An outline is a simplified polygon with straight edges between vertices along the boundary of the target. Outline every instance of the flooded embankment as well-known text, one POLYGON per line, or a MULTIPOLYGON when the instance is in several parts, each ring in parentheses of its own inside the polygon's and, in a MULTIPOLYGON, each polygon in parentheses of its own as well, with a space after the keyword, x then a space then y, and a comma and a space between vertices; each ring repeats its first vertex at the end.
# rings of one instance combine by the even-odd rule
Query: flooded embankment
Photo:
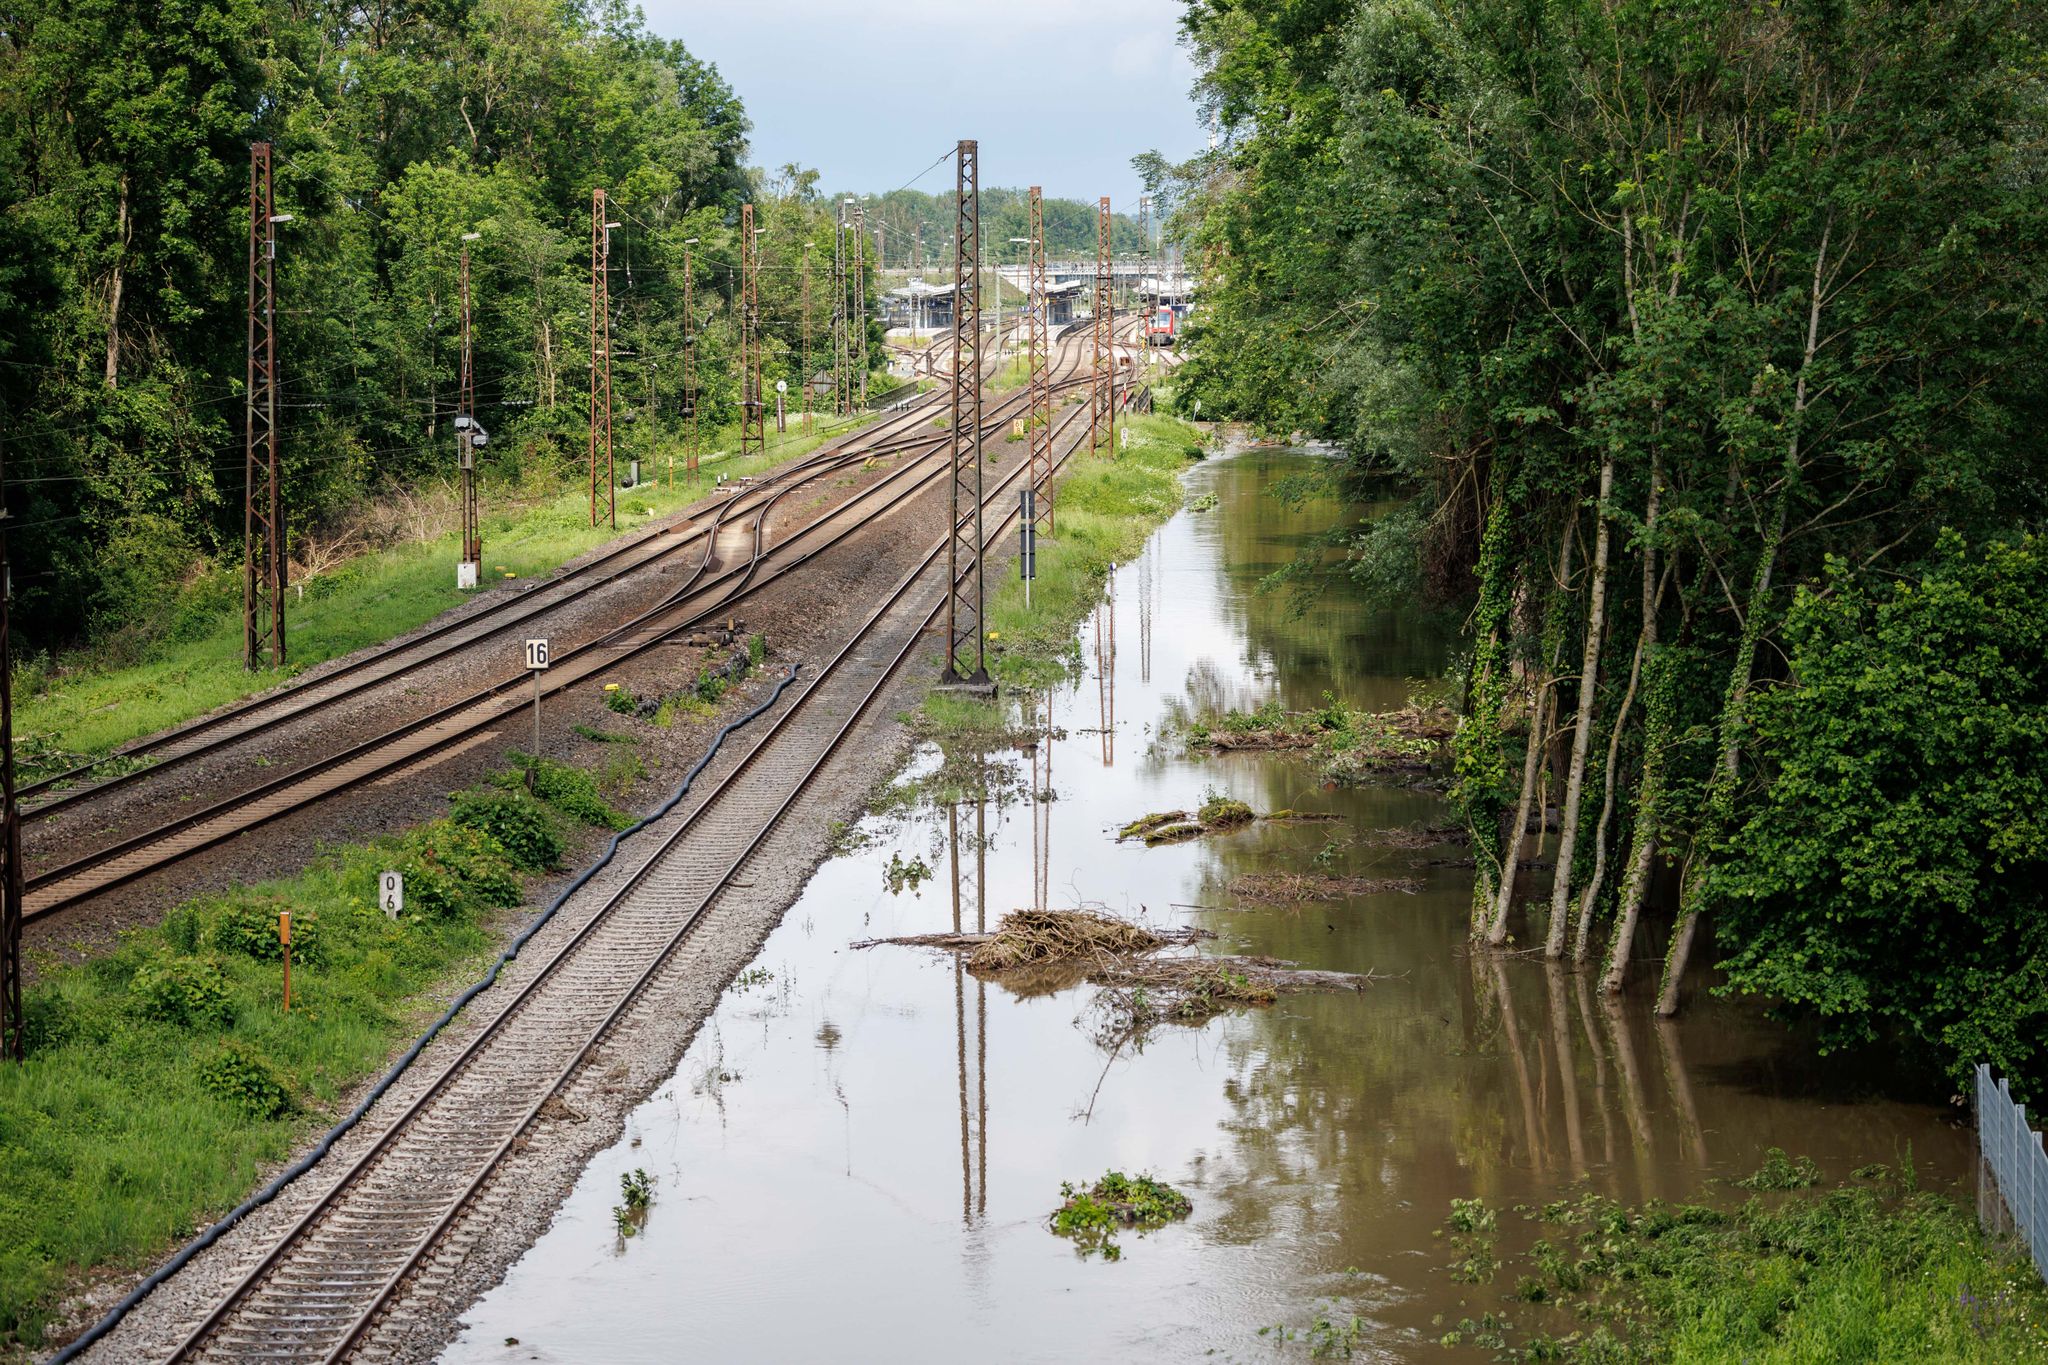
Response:
POLYGON ((822 868, 619 1144, 593 1162, 550 1231, 470 1314, 448 1361, 1271 1359, 1310 1351, 1259 1329, 1310 1324, 1325 1303, 1365 1320, 1355 1359, 1459 1359, 1436 1344, 1443 1327, 1499 1298, 1450 1278, 1440 1229, 1453 1197, 1514 1204, 1593 1190, 1623 1199, 1732 1199, 1772 1146, 1812 1157, 1829 1178, 1910 1155, 1926 1188, 1963 1188, 1970 1140, 1938 1106, 1885 1096, 1850 1067, 1821 1063, 1750 1008, 1702 993, 1678 1022, 1655 1021, 1643 999, 1607 1006, 1585 974, 1467 949, 1465 929, 1472 874, 1458 847, 1393 847, 1374 832, 1443 824, 1442 798, 1422 785, 1325 786, 1300 755, 1256 750, 1192 756, 1162 725, 1234 707, 1319 705, 1326 692, 1365 710, 1391 710, 1446 666, 1450 642, 1423 618, 1364 611, 1339 583, 1299 618, 1257 584, 1317 533, 1373 510, 1314 500, 1290 507, 1260 490, 1313 466, 1304 453, 1251 451, 1192 469, 1189 506, 1159 531, 1083 631, 1079 677, 1028 711, 1038 742, 948 764, 949 777, 986 761, 987 799, 935 806, 921 784, 947 757, 926 745, 889 799, 822 868), (1380 978, 1362 990, 1303 994, 1129 1041, 1104 1028, 1097 987, 1040 982, 1020 990, 978 979, 951 952, 857 941, 992 927, 1008 910, 1089 907, 1153 925, 1214 931, 1195 951, 1268 957, 1380 978), (1192 1197, 1192 1216, 1123 1240, 1121 1260, 1084 1259, 1045 1226, 1064 1181, 1089 1182, 1109 1170, 1158 1175, 1192 1197), (1136 815, 1199 806, 1207 793, 1340 820, 1252 824, 1158 847, 1116 835, 1136 815), (1363 878, 1384 890, 1275 904, 1245 877, 1363 878), (619 1236, 622 1179, 645 1171, 652 1201, 619 1236))

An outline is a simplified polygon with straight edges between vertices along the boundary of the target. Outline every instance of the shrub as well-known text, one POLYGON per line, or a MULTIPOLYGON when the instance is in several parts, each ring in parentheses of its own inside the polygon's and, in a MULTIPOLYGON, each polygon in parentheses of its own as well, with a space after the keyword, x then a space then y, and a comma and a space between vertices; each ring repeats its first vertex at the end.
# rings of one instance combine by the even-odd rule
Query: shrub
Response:
POLYGON ((216 965, 199 957, 156 958, 141 965, 130 980, 129 991, 138 1011, 146 1018, 188 1026, 227 1024, 233 1012, 225 980, 216 965))
POLYGON ((558 865, 565 846, 553 818, 539 802, 519 793, 484 791, 462 793, 455 798, 452 823, 481 832, 493 838, 514 865, 534 872, 558 865))
POLYGON ((289 1111, 292 1106, 290 1093, 276 1068, 260 1053, 242 1042, 230 1040, 200 1066, 199 1079, 204 1089, 213 1096, 260 1120, 274 1119, 289 1111))
POLYGON ((604 693, 604 701, 608 709, 618 714, 633 715, 637 713, 639 703, 637 698, 629 691, 622 687, 615 690, 609 690, 604 693))
MULTIPOLYGON (((464 886, 453 871, 441 864, 430 828, 403 841, 398 856, 384 865, 400 872, 404 880, 404 914, 430 920, 448 920, 462 917, 470 907, 464 886)), ((366 865, 361 873, 368 883, 363 893, 364 899, 374 905, 377 868, 366 865)))
MULTIPOLYGON (((291 909, 290 903, 277 896, 250 896, 227 899, 204 918, 208 921, 205 936, 210 946, 220 952, 244 956, 260 961, 282 961, 283 947, 279 937, 278 914, 291 909)), ((294 962, 311 965, 325 960, 325 937, 317 917, 295 915, 292 924, 292 951, 294 962)))
POLYGON ((438 865, 456 878, 470 903, 493 907, 518 904, 524 891, 518 868, 500 844, 487 832, 445 821, 425 828, 416 835, 430 842, 423 845, 422 857, 431 852, 438 865))
POLYGON ((622 829, 631 824, 632 819, 611 807, 601 796, 596 777, 580 768, 546 759, 521 755, 516 758, 522 768, 532 773, 534 795, 555 809, 584 823, 605 828, 622 829))

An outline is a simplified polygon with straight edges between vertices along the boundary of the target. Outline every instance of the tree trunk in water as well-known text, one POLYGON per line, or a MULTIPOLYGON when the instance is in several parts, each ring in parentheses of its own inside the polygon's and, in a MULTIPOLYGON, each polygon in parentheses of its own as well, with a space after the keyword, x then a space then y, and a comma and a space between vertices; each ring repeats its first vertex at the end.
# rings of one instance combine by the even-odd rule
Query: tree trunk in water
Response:
POLYGON ((1609 551, 1609 522, 1604 508, 1613 491, 1614 461, 1611 453, 1603 458, 1585 641, 1571 756, 1561 811, 1560 840, 1557 853, 1545 950, 1547 958, 1556 959, 1563 955, 1569 912, 1571 866, 1575 855, 1583 787, 1593 725, 1599 658, 1605 630, 1605 596, 1609 551))
POLYGON ((1671 701, 1667 682, 1653 676, 1662 670, 1654 660, 1646 720, 1644 766, 1629 865, 1624 877, 1616 928, 1608 946, 1607 963, 1601 982, 1603 991, 1613 995, 1622 989, 1633 938, 1640 919, 1658 838, 1657 822, 1663 787, 1664 750, 1669 741, 1671 701))
POLYGON ((1680 982, 1688 964, 1699 918, 1698 885, 1710 854, 1706 846, 1723 831, 1732 812, 1741 727, 1756 649, 1759 643, 1778 550, 1783 536, 1790 480, 1780 491, 1774 524, 1761 553, 1721 719, 1719 759, 1708 792, 1699 853, 1689 862, 1681 886, 1680 917, 1667 956, 1656 1007, 1658 1015, 1668 1017, 1677 1013, 1680 982))
MULTIPOLYGON (((1507 940, 1507 917, 1512 904, 1514 883, 1539 774, 1544 770, 1547 750, 1554 729, 1556 684, 1559 644, 1554 643, 1544 664, 1545 671, 1537 684, 1530 689, 1528 704, 1529 732, 1520 790, 1513 823, 1503 855, 1500 882, 1496 892, 1487 937, 1489 946, 1501 947, 1507 940)), ((1565 592, 1571 573, 1572 528, 1567 529, 1562 541, 1557 572, 1557 593, 1565 592)), ((1552 625, 1557 619, 1553 604, 1552 625)))
POLYGON ((108 291, 108 314, 104 378, 105 387, 111 390, 117 388, 120 347, 120 320, 124 283, 125 252, 130 238, 129 215, 129 176, 124 172, 120 178, 117 205, 117 240, 108 291))
MULTIPOLYGON (((1661 783, 1660 723, 1668 711, 1668 700, 1660 707, 1660 693, 1651 686, 1645 737, 1644 767, 1630 867, 1624 878, 1621 909, 1602 981, 1603 990, 1612 993, 1619 991, 1641 904, 1655 842, 1654 816, 1661 783)), ((1642 628, 1638 666, 1655 673, 1654 651, 1657 643, 1657 575, 1655 539, 1661 491, 1661 450, 1653 449, 1643 533, 1642 628)))
POLYGON ((1620 742, 1639 682, 1644 645, 1640 636, 1633 657, 1629 680, 1610 732, 1604 773, 1602 810, 1595 826, 1595 864, 1587 883, 1581 890, 1573 949, 1574 962, 1583 963, 1588 955, 1592 912, 1604 880, 1608 849, 1607 834, 1613 811, 1620 742))
POLYGON ((1545 740, 1545 725, 1538 706, 1539 697, 1549 694, 1548 681, 1532 691, 1529 700, 1529 735, 1519 796, 1502 856, 1499 882, 1495 890, 1486 940, 1490 946, 1501 947, 1507 939, 1507 916, 1513 897, 1513 888, 1545 740))
MULTIPOLYGON (((1819 331, 1825 294, 1823 283, 1832 229, 1832 214, 1821 234, 1810 291, 1804 354, 1795 387, 1794 403, 1772 527, 1761 552, 1721 721, 1721 750, 1707 798, 1702 844, 1718 836, 1732 814, 1742 716, 1778 551, 1784 536, 1790 495, 1801 466, 1802 420, 1808 405, 1808 375, 1820 343, 1819 331)), ((1699 911, 1696 888, 1708 854, 1702 852, 1699 864, 1690 863, 1681 886, 1681 917, 1669 949, 1657 1003, 1657 1014, 1667 1017, 1677 1012, 1679 988, 1696 934, 1699 911)))

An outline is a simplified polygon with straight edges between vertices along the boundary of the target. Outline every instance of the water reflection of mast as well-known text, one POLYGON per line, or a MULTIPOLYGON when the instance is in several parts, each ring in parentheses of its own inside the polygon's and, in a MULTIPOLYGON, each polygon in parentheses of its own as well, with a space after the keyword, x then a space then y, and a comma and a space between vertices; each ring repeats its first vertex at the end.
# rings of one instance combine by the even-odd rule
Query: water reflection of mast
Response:
POLYGON ((1156 577, 1152 561, 1152 554, 1148 550, 1138 561, 1139 587, 1141 670, 1141 682, 1149 684, 1151 680, 1152 634, 1154 607, 1153 597, 1156 589, 1156 577))
POLYGON ((1050 855, 1050 819, 1053 796, 1051 767, 1053 746, 1052 689, 1048 688, 1044 695, 1045 713, 1043 730, 1033 748, 1032 802, 1033 822, 1033 907, 1040 910, 1049 909, 1050 855))
MULTIPOLYGON (((956 1020, 956 1047, 963 1181, 963 1224, 970 1225, 986 1208, 987 1145, 986 1140, 986 984, 976 979, 975 1053, 974 1076, 975 1103, 970 1111, 964 955, 955 954, 956 1020)), ((965 906, 972 904, 975 932, 986 932, 986 795, 974 801, 974 827, 970 836, 972 857, 964 856, 959 803, 948 806, 948 832, 952 871, 953 932, 965 932, 965 906)))
POLYGON ((1116 658, 1115 623, 1115 568, 1111 565, 1106 601, 1096 608, 1094 634, 1103 766, 1114 767, 1114 710, 1115 694, 1114 677, 1116 658))

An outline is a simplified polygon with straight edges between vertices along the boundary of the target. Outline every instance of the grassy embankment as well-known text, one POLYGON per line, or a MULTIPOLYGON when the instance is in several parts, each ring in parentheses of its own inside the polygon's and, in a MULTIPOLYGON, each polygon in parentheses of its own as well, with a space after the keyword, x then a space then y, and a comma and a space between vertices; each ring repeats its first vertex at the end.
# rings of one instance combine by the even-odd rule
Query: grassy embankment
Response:
POLYGON ((1447 1229, 1457 1261, 1451 1275, 1470 1284, 1514 1283, 1502 1307, 1456 1324, 1445 1343, 1485 1348, 1497 1359, 1584 1362, 1732 1363, 1859 1362, 2048 1362, 2048 1292, 2030 1265, 1987 1243, 1969 1212, 1915 1187, 1912 1175, 1870 1166, 1846 1186, 1824 1191, 1812 1166, 1774 1151, 1763 1169, 1742 1184, 1758 1193, 1736 1211, 1657 1203, 1634 1209, 1596 1195, 1524 1212, 1542 1234, 1528 1252, 1499 1260, 1494 1246, 1502 1215, 1478 1201, 1458 1201, 1447 1229))
MULTIPOLYGON (((239 571, 219 570, 196 583, 172 624, 138 661, 109 666, 84 651, 51 669, 28 666, 17 679, 15 727, 25 781, 55 772, 278 683, 318 663, 404 634, 458 603, 466 596, 453 586, 458 533, 363 554, 293 591, 287 605, 288 668, 251 673, 243 669, 239 571)), ((483 496, 485 585, 540 576, 614 537, 609 527, 588 525, 588 488, 572 479, 570 487, 527 501, 509 513, 491 511, 508 500, 506 492, 488 488, 483 496)), ((741 462, 731 452, 730 432, 711 442, 694 487, 678 469, 673 489, 667 485, 666 454, 642 474, 651 481, 618 496, 618 522, 623 531, 701 498, 717 474, 746 475, 806 453, 852 425, 819 421, 808 438, 793 429, 779 442, 772 432, 766 456, 741 462)))
MULTIPOLYGON (((1077 626, 1099 602, 1111 565, 1132 559, 1150 536, 1183 502, 1182 471, 1201 451, 1202 433, 1179 419, 1157 414, 1119 419, 1118 426, 1131 432, 1131 442, 1112 459, 1105 452, 1079 456, 1057 488, 1055 534, 1040 537, 1030 610, 1026 610, 1019 565, 1012 559, 999 583, 992 584, 986 611, 989 671, 1005 688, 1042 688, 1063 679, 1078 660, 1077 626)), ((925 725, 938 732, 995 734, 1003 729, 1004 706, 936 692, 925 699, 925 725)))
POLYGON ((481 970, 496 942, 492 913, 522 903, 528 878, 560 862, 572 832, 630 824, 606 799, 640 774, 638 758, 614 754, 603 776, 545 761, 529 798, 516 771, 455 798, 451 816, 364 845, 331 850, 297 876, 186 903, 103 958, 46 972, 28 995, 29 1055, 0 1071, 0 1357, 39 1343, 51 1313, 79 1275, 144 1268, 245 1197, 295 1147, 340 1116, 339 1095, 376 1071, 481 970), (292 1009, 284 1013, 277 915, 287 908, 293 916, 292 1009), (404 873, 405 911, 392 921, 375 904, 378 872, 404 873))

